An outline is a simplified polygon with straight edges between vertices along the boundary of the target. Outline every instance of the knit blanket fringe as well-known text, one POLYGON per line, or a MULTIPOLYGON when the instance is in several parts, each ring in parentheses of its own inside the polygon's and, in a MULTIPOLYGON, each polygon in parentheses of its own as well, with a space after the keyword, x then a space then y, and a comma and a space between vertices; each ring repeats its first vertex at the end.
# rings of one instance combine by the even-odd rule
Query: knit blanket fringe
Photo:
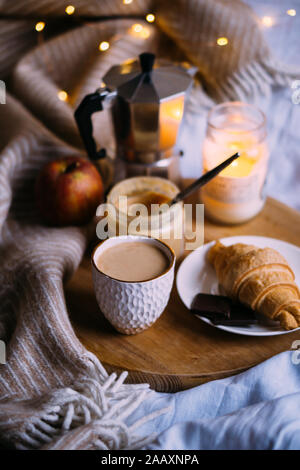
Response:
POLYGON ((136 435, 136 430, 149 421, 169 411, 170 407, 158 409, 127 426, 126 419, 132 415, 142 402, 155 392, 150 389, 148 384, 123 384, 128 372, 122 372, 119 377, 114 373, 109 375, 94 355, 88 354, 91 364, 90 375, 80 376, 72 386, 55 390, 50 395, 23 402, 6 404, 2 402, 0 410, 0 428, 5 427, 7 439, 15 441, 15 447, 20 450, 45 449, 66 449, 70 450, 81 449, 107 450, 120 449, 139 449, 156 438, 156 432, 144 438, 136 435), (20 422, 17 426, 18 415, 10 413, 12 406, 18 407, 20 422), (25 421, 24 413, 29 413, 25 421), (12 424, 12 436, 9 428, 12 424))

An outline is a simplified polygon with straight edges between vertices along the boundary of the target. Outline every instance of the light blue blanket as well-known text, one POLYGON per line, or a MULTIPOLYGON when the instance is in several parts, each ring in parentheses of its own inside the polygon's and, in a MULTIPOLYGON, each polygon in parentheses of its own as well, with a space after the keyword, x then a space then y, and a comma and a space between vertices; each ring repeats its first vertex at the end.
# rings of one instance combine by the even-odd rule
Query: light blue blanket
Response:
POLYGON ((284 352, 241 374, 221 380, 214 381, 192 389, 174 394, 155 393, 139 410, 138 414, 143 415, 165 406, 170 406, 169 412, 144 425, 140 432, 145 435, 154 432, 160 433, 155 441, 148 445, 145 449, 181 450, 218 449, 300 449, 300 351, 295 350, 284 352))

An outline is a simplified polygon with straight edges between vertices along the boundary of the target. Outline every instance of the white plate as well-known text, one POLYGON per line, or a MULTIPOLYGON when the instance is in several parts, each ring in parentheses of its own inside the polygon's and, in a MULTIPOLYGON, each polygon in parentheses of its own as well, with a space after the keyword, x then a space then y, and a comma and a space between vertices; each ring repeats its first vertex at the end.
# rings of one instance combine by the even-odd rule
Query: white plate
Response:
MULTIPOLYGON (((220 294, 218 281, 214 269, 206 259, 207 250, 216 242, 211 242, 194 251, 184 259, 179 268, 176 279, 177 290, 181 299, 187 308, 190 308, 194 296, 198 293, 220 294)), ((220 240, 224 245, 229 245, 237 243, 251 244, 261 248, 270 247, 281 253, 286 259, 295 273, 295 281, 300 287, 300 248, 286 242, 271 238, 255 236, 236 236, 224 238, 220 240)), ((297 330, 284 330, 274 322, 267 324, 260 323, 243 327, 239 327, 219 325, 215 325, 208 319, 204 317, 198 316, 203 321, 217 328, 236 334, 255 336, 270 336, 289 333, 297 330)))

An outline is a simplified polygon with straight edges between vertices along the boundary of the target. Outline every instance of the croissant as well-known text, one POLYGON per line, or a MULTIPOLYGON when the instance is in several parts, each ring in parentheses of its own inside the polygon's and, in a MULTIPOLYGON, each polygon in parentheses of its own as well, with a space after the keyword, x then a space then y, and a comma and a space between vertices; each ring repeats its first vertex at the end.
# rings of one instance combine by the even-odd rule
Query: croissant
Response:
POLYGON ((229 297, 246 305, 272 320, 279 321, 281 326, 286 330, 290 330, 300 326, 300 293, 295 281, 295 276, 290 266, 283 256, 272 248, 258 248, 254 246, 239 243, 226 247, 218 240, 210 249, 208 253, 208 261, 214 266, 219 282, 229 297))

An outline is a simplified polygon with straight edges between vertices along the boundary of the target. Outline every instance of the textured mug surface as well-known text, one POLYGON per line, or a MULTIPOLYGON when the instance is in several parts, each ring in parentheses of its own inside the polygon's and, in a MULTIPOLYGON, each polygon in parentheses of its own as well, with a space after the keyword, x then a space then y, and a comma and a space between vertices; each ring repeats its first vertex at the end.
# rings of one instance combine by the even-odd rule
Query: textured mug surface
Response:
POLYGON ((136 334, 150 327, 159 317, 164 310, 168 302, 174 279, 175 256, 173 251, 165 244, 159 240, 147 237, 125 235, 127 236, 112 237, 100 243, 94 250, 92 257, 92 266, 94 287, 97 301, 100 309, 110 323, 120 332, 124 334, 136 334), (139 282, 128 282, 115 279, 103 273, 97 266, 95 261, 103 251, 121 243, 136 242, 139 241, 152 244, 161 250, 166 255, 170 262, 167 270, 155 278, 150 280, 139 282))

